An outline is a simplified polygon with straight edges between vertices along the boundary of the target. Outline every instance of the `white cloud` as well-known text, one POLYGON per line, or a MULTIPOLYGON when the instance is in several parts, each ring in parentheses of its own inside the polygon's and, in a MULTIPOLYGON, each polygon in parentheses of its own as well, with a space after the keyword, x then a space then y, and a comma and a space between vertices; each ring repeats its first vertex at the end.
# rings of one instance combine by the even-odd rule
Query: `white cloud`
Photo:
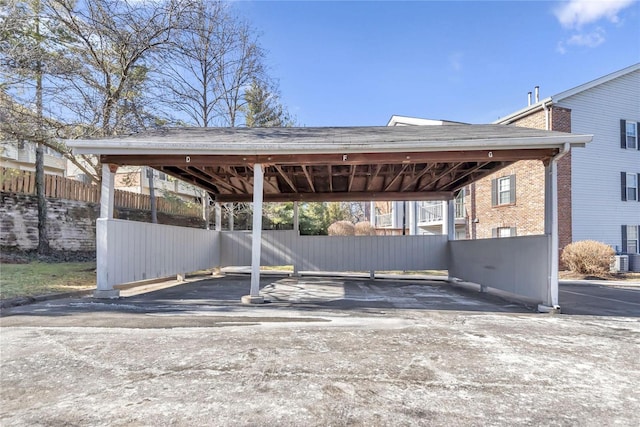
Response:
POLYGON ((599 27, 594 30, 594 31, 586 33, 578 33, 573 35, 566 40, 559 42, 557 47, 557 51, 562 54, 565 54, 567 50, 567 46, 582 46, 592 48, 596 47, 604 43, 605 39, 605 30, 599 27))
POLYGON ((604 18, 613 23, 619 22, 618 13, 638 0, 570 0, 560 4, 553 12, 556 17, 562 26, 566 28, 574 28, 579 29, 584 25, 592 23, 604 18))

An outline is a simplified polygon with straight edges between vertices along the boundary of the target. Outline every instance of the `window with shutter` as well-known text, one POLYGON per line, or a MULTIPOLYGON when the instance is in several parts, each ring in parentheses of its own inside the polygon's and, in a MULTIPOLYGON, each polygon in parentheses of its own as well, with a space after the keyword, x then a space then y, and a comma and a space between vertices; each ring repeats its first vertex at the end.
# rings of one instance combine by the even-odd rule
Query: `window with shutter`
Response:
POLYGON ((503 177, 492 180, 492 206, 496 206, 514 204, 516 199, 515 182, 515 175, 511 175, 509 176, 503 177))
POLYGON ((634 225, 622 225, 622 241, 623 253, 634 254, 639 252, 639 231, 640 226, 634 225))
POLYGON ((620 125, 620 140, 621 148, 630 149, 640 149, 640 145, 638 139, 638 122, 627 120, 621 120, 620 125))
POLYGON ((640 174, 633 173, 629 173, 621 172, 621 197, 622 201, 635 201, 639 200, 638 193, 639 184, 640 180, 640 174))

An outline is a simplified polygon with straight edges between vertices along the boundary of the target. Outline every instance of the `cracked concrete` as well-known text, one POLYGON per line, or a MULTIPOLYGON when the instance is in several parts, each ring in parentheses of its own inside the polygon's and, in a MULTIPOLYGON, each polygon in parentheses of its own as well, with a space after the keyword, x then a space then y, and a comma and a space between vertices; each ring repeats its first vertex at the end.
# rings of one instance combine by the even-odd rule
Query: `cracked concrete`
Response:
POLYGON ((261 293, 271 303, 260 306, 243 306, 238 302, 249 286, 247 277, 229 277, 185 284, 113 301, 100 301, 84 298, 50 301, 4 310, 0 323, 1 364, 0 425, 176 425, 281 425, 285 426, 366 425, 638 425, 640 401, 640 315, 623 317, 548 315, 537 314, 525 307, 437 282, 347 280, 326 278, 266 278, 261 293))

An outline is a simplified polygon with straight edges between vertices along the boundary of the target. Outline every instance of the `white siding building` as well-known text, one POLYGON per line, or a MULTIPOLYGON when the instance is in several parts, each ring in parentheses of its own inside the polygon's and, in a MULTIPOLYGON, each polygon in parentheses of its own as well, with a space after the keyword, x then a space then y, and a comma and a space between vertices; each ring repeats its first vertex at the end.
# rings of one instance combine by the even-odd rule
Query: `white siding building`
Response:
MULTIPOLYGON (((570 132, 593 135, 593 139, 586 149, 572 150, 570 158, 570 226, 570 241, 595 240, 608 244, 619 253, 637 255, 640 251, 638 241, 640 229, 640 147, 638 134, 640 126, 640 64, 636 64, 542 100, 495 122, 499 124, 513 124, 532 127, 530 119, 537 114, 547 114, 542 126, 550 130, 562 130, 549 116, 550 111, 561 110, 570 112, 570 132)), ((640 255, 630 258, 632 269, 640 271, 640 255)))

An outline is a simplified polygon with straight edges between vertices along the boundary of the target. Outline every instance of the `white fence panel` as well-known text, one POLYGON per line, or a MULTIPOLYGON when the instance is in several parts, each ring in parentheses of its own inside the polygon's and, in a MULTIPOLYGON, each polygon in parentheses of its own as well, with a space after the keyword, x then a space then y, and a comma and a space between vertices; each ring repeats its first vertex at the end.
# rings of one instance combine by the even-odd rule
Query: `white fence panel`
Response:
POLYGON ((548 303, 549 297, 548 281, 549 273, 548 249, 550 244, 549 236, 542 235, 507 238, 449 241, 450 254, 449 275, 464 280, 530 298, 539 302, 548 303))
POLYGON ((220 265, 220 241, 219 232, 207 230, 130 221, 98 219, 100 230, 106 225, 107 237, 106 260, 98 260, 98 263, 107 262, 107 283, 111 286, 136 281, 170 276, 209 268, 220 265))

